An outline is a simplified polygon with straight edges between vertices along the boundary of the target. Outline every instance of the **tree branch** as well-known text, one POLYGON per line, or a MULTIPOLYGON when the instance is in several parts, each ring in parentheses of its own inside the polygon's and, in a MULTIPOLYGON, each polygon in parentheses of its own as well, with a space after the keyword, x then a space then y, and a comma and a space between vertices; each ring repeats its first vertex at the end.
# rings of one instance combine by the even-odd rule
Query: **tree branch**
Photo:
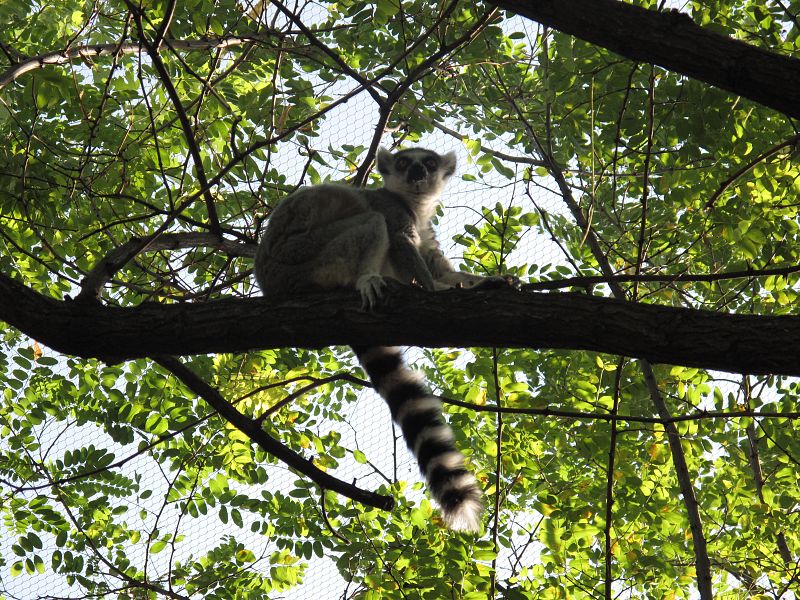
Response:
POLYGON ((445 404, 450 404, 463 407, 476 412, 501 412, 505 414, 529 415, 577 420, 594 421, 603 421, 611 423, 618 423, 622 422, 660 424, 723 419, 727 420, 740 418, 761 419, 800 420, 800 412, 794 411, 764 411, 740 410, 696 411, 674 416, 663 418, 659 416, 647 416, 606 412, 592 412, 549 408, 517 407, 499 407, 495 405, 481 405, 439 395, 437 397, 445 404))
POLYGON ((777 54, 713 32, 696 24, 687 14, 676 11, 654 11, 616 0, 490 0, 491 3, 588 42, 608 49, 634 61, 654 64, 732 92, 796 118, 800 118, 800 60, 777 54))
POLYGON ((155 40, 149 42, 144 30, 143 12, 129 0, 125 0, 136 25, 141 42, 150 57, 153 66, 172 104, 182 128, 188 151, 193 163, 195 174, 205 202, 207 215, 211 231, 222 238, 221 225, 218 216, 215 201, 212 195, 196 136, 195 129, 190 120, 176 88, 160 54, 161 33, 160 29, 155 40))
POLYGON ((321 470, 310 460, 298 454, 268 434, 263 430, 259 421, 252 419, 241 413, 216 390, 175 358, 166 356, 160 356, 153 358, 156 362, 171 373, 193 392, 202 398, 222 416, 264 450, 297 471, 305 475, 325 490, 331 490, 363 504, 390 511, 394 504, 392 497, 366 491, 338 479, 321 470))
MULTIPOLYGON (((79 59, 91 59, 97 57, 141 52, 144 48, 141 42, 94 44, 82 45, 63 50, 54 51, 31 57, 11 66, 0 74, 0 89, 24 74, 48 65, 60 65, 79 59)), ((171 49, 186 51, 204 51, 212 49, 222 49, 263 40, 263 36, 254 35, 252 36, 230 36, 218 39, 198 40, 164 40, 171 49)))
POLYGON ((576 276, 552 280, 532 282, 522 285, 523 289, 531 291, 555 290, 571 287, 583 287, 590 288, 598 284, 607 284, 611 287, 617 286, 622 283, 633 282, 648 282, 670 284, 684 282, 691 283, 749 279, 773 276, 786 276, 800 272, 800 265, 792 265, 785 267, 758 269, 750 269, 735 271, 725 271, 716 273, 696 274, 689 273, 648 275, 628 275, 624 273, 598 276, 576 276))
MULTIPOLYGON (((748 458, 753 475, 755 487, 761 504, 767 504, 764 493, 764 489, 765 481, 761 463, 759 448, 759 439, 756 430, 756 421, 749 421, 746 426, 746 431, 748 442, 748 458)), ((786 567, 790 568, 793 562, 792 555, 783 532, 776 533, 776 543, 778 552, 786 567)), ((744 396, 744 401, 749 409, 752 404, 752 390, 749 376, 744 376, 742 384, 744 396)))
POLYGON ((800 141, 800 134, 792 136, 788 139, 783 141, 762 153, 747 163, 743 165, 725 180, 711 196, 704 206, 705 211, 713 208, 716 202, 728 189, 732 185, 742 176, 755 168, 755 166, 768 159, 785 148, 791 148, 797 145, 800 141))
POLYGON ((214 248, 223 252, 229 256, 238 256, 255 257, 256 244, 247 244, 221 239, 212 233, 194 232, 185 232, 181 233, 163 233, 143 238, 135 237, 115 249, 104 257, 86 276, 81 283, 81 290, 75 300, 80 300, 99 297, 101 288, 122 268, 140 253, 167 250, 175 250, 202 247, 214 248))
POLYGON ((656 363, 675 364, 740 373, 800 375, 800 361, 785 349, 794 347, 800 335, 800 317, 723 314, 683 308, 665 307, 576 294, 543 294, 519 292, 509 288, 490 290, 452 290, 434 293, 392 284, 386 302, 374 312, 362 312, 356 291, 317 293, 280 302, 261 298, 241 299, 230 298, 195 304, 168 304, 146 303, 129 309, 48 298, 0 273, 0 318, 41 343, 65 354, 116 360, 167 354, 180 355, 244 351, 256 348, 299 347, 325 347, 333 345, 414 345, 428 347, 513 347, 587 350, 648 359, 656 363))
MULTIPOLYGON (((698 504, 685 456, 676 427, 670 420, 671 415, 658 386, 651 362, 661 362, 649 355, 633 355, 642 359, 639 363, 653 404, 664 424, 676 474, 690 526, 695 557, 696 576, 698 589, 701 600, 709 600, 713 599, 711 567, 698 504)), ((549 163, 548 170, 557 183, 564 202, 572 214, 576 224, 584 233, 584 239, 598 264, 604 276, 613 278, 613 271, 606 255, 603 251, 589 220, 584 215, 579 204, 575 199, 560 167, 548 148, 544 148, 512 96, 506 91, 507 100, 515 109, 534 143, 541 158, 549 163)), ((624 302, 627 296, 625 291, 618 283, 610 282, 609 286, 615 299, 624 302)), ((642 211, 646 213, 646 206, 642 206, 642 211)), ((665 330, 662 335, 670 335, 665 330)), ((643 306, 635 302, 634 306, 643 306)))

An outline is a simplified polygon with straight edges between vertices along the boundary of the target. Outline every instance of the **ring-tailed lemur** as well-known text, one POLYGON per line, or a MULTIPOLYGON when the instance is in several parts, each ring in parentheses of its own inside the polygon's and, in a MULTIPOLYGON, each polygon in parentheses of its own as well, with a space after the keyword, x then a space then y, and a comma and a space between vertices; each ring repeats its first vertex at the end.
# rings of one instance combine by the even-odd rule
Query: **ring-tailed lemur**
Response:
MULTIPOLYGON (((384 180, 384 188, 364 189, 328 184, 302 188, 284 199, 271 214, 256 254, 255 276, 265 296, 278 297, 337 287, 353 287, 359 291, 365 308, 372 308, 382 298, 386 276, 431 290, 509 282, 505 277, 482 277, 455 271, 439 247, 431 223, 443 187, 455 170, 456 161, 453 152, 441 156, 430 150, 410 149, 392 153, 381 148, 378 153, 377 166, 384 180)), ((456 448, 452 431, 443 419, 441 403, 426 388, 419 374, 406 366, 398 349, 391 347, 353 347, 376 389, 387 403, 419 465, 432 495, 440 505, 445 522, 453 529, 478 531, 482 509, 481 492, 473 475, 466 469, 464 456, 456 448)))

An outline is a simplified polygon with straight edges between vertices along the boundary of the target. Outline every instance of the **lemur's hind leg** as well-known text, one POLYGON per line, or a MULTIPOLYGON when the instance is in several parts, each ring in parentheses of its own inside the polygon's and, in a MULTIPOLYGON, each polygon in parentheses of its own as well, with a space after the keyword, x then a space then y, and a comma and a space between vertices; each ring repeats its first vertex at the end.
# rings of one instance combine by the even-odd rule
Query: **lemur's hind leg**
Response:
POLYGON ((434 240, 425 258, 435 283, 435 289, 439 291, 454 288, 490 288, 508 286, 519 290, 520 284, 518 278, 509 275, 485 276, 476 275, 455 270, 448 259, 443 254, 434 240))
POLYGON ((329 224, 323 229, 333 234, 324 245, 315 260, 315 267, 312 277, 312 282, 324 288, 347 287, 355 287, 361 294, 363 308, 372 308, 382 296, 385 283, 382 275, 389 250, 389 238, 384 218, 380 213, 369 211, 329 224))
POLYGON ((499 275, 483 276, 460 272, 452 271, 441 275, 436 281, 437 285, 437 290, 453 288, 477 289, 484 288, 495 288, 509 286, 516 289, 520 289, 520 283, 518 278, 508 275, 499 275))

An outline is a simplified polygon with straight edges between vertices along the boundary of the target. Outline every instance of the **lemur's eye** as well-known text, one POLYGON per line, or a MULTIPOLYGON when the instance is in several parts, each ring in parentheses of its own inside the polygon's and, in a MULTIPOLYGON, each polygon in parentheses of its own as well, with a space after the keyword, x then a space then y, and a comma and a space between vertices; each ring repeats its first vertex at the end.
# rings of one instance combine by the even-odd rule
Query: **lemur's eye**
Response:
POLYGON ((397 159, 395 164, 397 168, 398 169, 402 171, 406 170, 410 164, 410 159, 404 157, 400 157, 402 158, 397 159))
POLYGON ((426 158, 423 162, 425 166, 429 172, 435 171, 438 167, 438 163, 436 159, 432 157, 428 158, 426 158))

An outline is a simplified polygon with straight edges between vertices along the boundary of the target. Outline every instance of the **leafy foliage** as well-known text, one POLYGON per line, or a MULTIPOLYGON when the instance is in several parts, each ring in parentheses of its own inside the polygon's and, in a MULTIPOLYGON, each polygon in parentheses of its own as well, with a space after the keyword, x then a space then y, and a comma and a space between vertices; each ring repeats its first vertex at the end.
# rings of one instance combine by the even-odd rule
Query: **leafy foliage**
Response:
MULTIPOLYGON (((366 180, 377 143, 458 147, 462 174, 439 217, 440 236, 463 269, 481 273, 510 272, 538 286, 695 309, 780 315, 797 313, 800 242, 796 123, 774 111, 658 67, 634 63, 591 44, 503 13, 490 4, 343 0, 301 3, 198 0, 177 3, 67 0, 55 3, 7 2, 0 5, 0 271, 47 296, 123 306, 257 295, 249 270, 254 245, 271 208, 296 187, 331 180, 366 180), (134 249, 122 260, 113 253, 127 244, 134 249)), ((2 323, 0 429, 0 599, 36 589, 39 597, 194 598, 334 597, 351 598, 693 598, 709 556, 714 594, 721 598, 794 598, 800 552, 800 386, 793 379, 713 373, 578 351, 538 349, 439 349, 413 355, 434 388, 448 401, 448 417, 486 493, 485 531, 476 537, 447 532, 426 497, 412 465, 346 349, 287 349, 187 358, 184 364, 263 430, 325 472, 396 499, 391 513, 355 503, 288 469, 164 368, 145 360, 114 364, 56 354, 2 323), (701 510, 694 517, 685 490, 687 480, 701 510)), ((688 2, 682 9, 707 29, 797 57, 800 2, 688 2)), ((707 344, 703 331, 685 344, 707 344)))

